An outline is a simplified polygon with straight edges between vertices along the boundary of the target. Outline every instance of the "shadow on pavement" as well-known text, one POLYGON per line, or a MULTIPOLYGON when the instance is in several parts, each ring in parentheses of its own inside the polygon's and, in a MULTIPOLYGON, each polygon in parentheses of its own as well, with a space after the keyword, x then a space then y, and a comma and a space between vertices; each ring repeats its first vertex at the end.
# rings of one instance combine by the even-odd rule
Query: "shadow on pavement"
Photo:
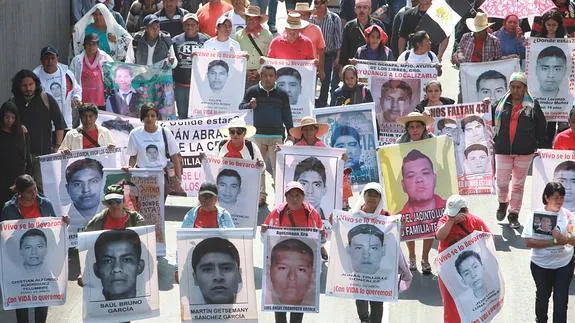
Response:
POLYGON ((519 229, 515 230, 510 228, 507 224, 498 224, 501 226, 502 234, 500 235, 494 235, 494 239, 496 251, 507 251, 507 252, 511 251, 511 247, 518 249, 522 249, 525 250, 530 249, 525 246, 525 244, 522 237, 521 239, 522 230, 523 232, 523 226, 519 229))
POLYGON ((176 266, 169 264, 167 259, 163 257, 158 257, 157 260, 158 284, 159 291, 167 291, 172 289, 175 282, 174 279, 174 274, 176 270, 176 266))
POLYGON ((419 272, 413 272, 413 278, 411 286, 417 286, 417 288, 411 288, 404 292, 399 295, 399 299, 418 300, 420 303, 431 306, 443 306, 439 289, 438 285, 437 276, 433 275, 423 275, 419 272))

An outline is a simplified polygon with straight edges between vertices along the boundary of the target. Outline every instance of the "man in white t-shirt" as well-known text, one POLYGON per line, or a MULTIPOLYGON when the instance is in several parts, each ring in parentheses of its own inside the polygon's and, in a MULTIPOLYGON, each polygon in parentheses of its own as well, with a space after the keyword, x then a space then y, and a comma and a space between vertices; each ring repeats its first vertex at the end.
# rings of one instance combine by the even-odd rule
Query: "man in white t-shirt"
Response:
POLYGON ((213 50, 225 52, 241 52, 240 44, 235 40, 230 37, 232 30, 232 20, 228 17, 226 15, 222 15, 217 21, 216 25, 217 31, 216 37, 213 37, 204 43, 203 49, 208 50, 213 50))
POLYGON ((79 122, 78 111, 73 112, 73 108, 81 104, 82 94, 82 90, 76 80, 72 71, 68 69, 68 66, 58 62, 59 58, 58 52, 54 47, 48 46, 41 49, 41 65, 35 68, 33 72, 40 78, 43 90, 52 95, 57 102, 68 128, 72 127, 79 122))
POLYGON ((233 9, 227 12, 223 15, 230 19, 232 24, 232 34, 234 34, 238 31, 244 29, 246 25, 244 0, 232 0, 233 9))

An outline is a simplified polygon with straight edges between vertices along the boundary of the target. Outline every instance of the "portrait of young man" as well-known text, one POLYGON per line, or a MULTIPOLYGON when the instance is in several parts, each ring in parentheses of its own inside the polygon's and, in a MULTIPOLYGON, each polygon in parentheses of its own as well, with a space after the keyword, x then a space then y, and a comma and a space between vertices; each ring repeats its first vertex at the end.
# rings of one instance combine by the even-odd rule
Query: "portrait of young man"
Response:
POLYGON ((302 78, 300 73, 296 69, 289 67, 283 67, 277 70, 277 80, 276 82, 277 86, 288 94, 289 100, 290 105, 297 105, 298 103, 299 97, 302 91, 302 78))
POLYGON ((476 81, 476 91, 477 95, 476 97, 477 101, 481 101, 488 97, 492 102, 496 102, 506 94, 507 90, 507 80, 506 76, 499 72, 494 70, 489 70, 479 75, 476 81))
POLYGON ((376 274, 380 269, 381 261, 384 254, 383 241, 384 243, 384 234, 380 229, 373 225, 369 224, 360 224, 349 230, 347 235, 348 243, 347 251, 351 260, 353 271, 356 273, 360 273, 372 275, 376 274))
POLYGON ((485 123, 483 119, 479 116, 475 115, 471 115, 466 117, 461 120, 461 127, 463 132, 465 145, 466 148, 474 144, 480 144, 487 145, 486 133, 485 128, 485 123))
POLYGON ((114 82, 118 87, 108 99, 106 106, 107 111, 122 115, 133 117, 139 117, 137 105, 141 100, 141 94, 133 88, 132 83, 134 76, 132 69, 129 65, 119 65, 114 72, 114 82))
POLYGON ((102 198, 101 195, 103 192, 103 165, 97 160, 90 158, 85 158, 74 161, 66 168, 65 175, 67 192, 73 204, 70 208, 68 214, 72 226, 76 226, 83 227, 99 210, 102 198))
POLYGON ((474 144, 469 146, 464 150, 465 162, 465 174, 470 175, 483 174, 488 173, 490 164, 488 156, 488 150, 486 146, 481 144, 474 144))
POLYGON ((455 262, 455 267, 464 285, 471 290, 476 301, 481 300, 487 295, 489 291, 486 285, 484 267, 480 255, 474 251, 468 250, 461 253, 457 258, 455 262))
POLYGON ((21 237, 19 243, 19 253, 22 260, 22 266, 27 275, 36 278, 53 277, 53 275, 45 263, 45 259, 48 252, 48 244, 46 235, 42 230, 35 228, 26 231, 21 237))
POLYGON ((402 175, 401 184, 404 192, 407 194, 408 200, 400 212, 402 214, 409 214, 416 212, 432 210, 444 208, 446 203, 444 199, 435 193, 437 178, 433 164, 430 158, 417 149, 412 149, 403 159, 401 171, 402 175))
POLYGON ((227 80, 229 76, 229 65, 225 61, 217 59, 212 61, 208 64, 207 77, 208 82, 209 86, 213 93, 213 95, 219 95, 223 94, 223 90, 226 84, 227 80))
POLYGON ((554 181, 560 182, 564 186, 565 190, 564 205, 562 206, 571 211, 575 211, 575 161, 564 161, 558 164, 553 173, 554 181))
POLYGON ((397 119, 408 114, 414 110, 413 99, 412 100, 413 91, 412 87, 407 82, 399 80, 390 80, 382 84, 380 98, 380 113, 377 117, 380 128, 383 128, 383 122, 391 123, 395 123, 397 119))
POLYGON ((240 175, 236 170, 226 168, 221 170, 216 177, 216 184, 218 188, 218 204, 229 211, 238 209, 238 197, 241 192, 242 179, 240 175))
POLYGON ((568 84, 564 82, 567 72, 567 57, 564 51, 560 48, 556 46, 550 46, 545 48, 538 54, 536 62, 536 74, 538 82, 538 96, 543 98, 570 97, 568 84))
POLYGON ((322 208, 322 202, 324 197, 327 192, 326 181, 326 169, 323 163, 316 157, 308 157, 297 164, 295 168, 293 180, 299 182, 305 188, 305 201, 312 205, 320 215, 321 219, 326 219, 326 215, 328 218, 330 214, 325 214, 322 208))

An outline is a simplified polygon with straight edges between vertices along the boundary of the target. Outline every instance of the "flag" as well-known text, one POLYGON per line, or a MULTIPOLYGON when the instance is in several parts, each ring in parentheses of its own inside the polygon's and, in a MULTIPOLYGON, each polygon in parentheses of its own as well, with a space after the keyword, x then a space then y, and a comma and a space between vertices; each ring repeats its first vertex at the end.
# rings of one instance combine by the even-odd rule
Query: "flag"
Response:
POLYGON ((419 25, 420 29, 425 30, 429 35, 434 44, 438 44, 446 38, 451 35, 456 24, 460 21, 461 17, 466 15, 472 8, 472 4, 467 1, 455 0, 434 0, 432 4, 421 19, 419 25))

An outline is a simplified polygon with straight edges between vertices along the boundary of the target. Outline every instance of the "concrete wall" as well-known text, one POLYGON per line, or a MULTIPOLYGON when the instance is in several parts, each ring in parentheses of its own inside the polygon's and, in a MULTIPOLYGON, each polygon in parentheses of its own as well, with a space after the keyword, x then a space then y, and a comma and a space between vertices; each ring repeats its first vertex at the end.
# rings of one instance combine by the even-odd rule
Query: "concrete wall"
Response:
POLYGON ((49 44, 54 46, 60 51, 60 62, 67 63, 70 34, 70 0, 0 0, 0 29, 2 33, 0 44, 0 103, 10 98, 11 80, 12 76, 21 69, 32 69, 39 65, 40 49, 49 44))

